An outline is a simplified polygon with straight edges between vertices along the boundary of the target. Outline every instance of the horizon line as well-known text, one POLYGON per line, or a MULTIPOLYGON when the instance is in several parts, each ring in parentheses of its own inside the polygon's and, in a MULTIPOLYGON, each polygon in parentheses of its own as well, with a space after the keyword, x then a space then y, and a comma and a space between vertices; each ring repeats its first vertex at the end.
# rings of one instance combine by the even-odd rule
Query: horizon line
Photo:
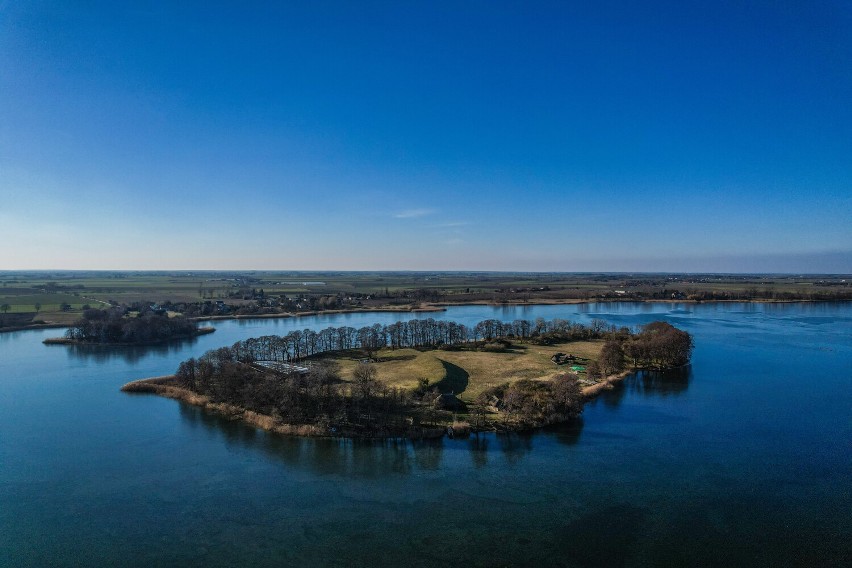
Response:
POLYGON ((803 271, 781 272, 717 271, 687 271, 593 270, 562 271, 556 270, 497 270, 465 269, 271 269, 240 269, 220 268, 172 269, 91 268, 34 268, 30 269, 0 269, 0 274, 29 273, 91 272, 112 273, 132 272, 139 273, 158 273, 169 272, 188 273, 203 272, 214 273, 218 272, 233 273, 308 273, 316 274, 323 273, 402 273, 425 274, 546 274, 581 275, 597 274, 608 275, 713 275, 724 276, 728 275, 781 276, 847 276, 852 277, 852 273, 836 272, 813 272, 803 271))

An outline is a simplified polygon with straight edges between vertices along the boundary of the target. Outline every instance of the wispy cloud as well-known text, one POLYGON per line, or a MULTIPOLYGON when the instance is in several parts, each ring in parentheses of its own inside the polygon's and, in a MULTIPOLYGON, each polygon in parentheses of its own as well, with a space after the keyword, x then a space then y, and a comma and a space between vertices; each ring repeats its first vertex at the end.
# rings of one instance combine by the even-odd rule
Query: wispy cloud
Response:
POLYGON ((468 226, 472 224, 470 221, 452 221, 448 222, 441 223, 436 225, 436 227, 441 228, 456 228, 468 226))
POLYGON ((409 209, 398 212, 393 215, 394 218, 402 219, 417 218, 427 216, 436 213, 436 209, 426 208, 418 208, 416 209, 409 209))

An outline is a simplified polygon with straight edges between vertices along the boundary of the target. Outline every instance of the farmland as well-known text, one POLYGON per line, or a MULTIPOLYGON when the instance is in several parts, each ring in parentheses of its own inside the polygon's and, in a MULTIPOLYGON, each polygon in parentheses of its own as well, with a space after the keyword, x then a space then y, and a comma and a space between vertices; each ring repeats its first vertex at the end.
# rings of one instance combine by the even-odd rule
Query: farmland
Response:
POLYGON ((483 303, 557 303, 601 300, 618 301, 699 301, 730 300, 759 301, 852 300, 852 278, 842 275, 738 275, 573 273, 443 272, 340 272, 254 271, 232 272, 203 271, 185 272, 32 271, 0 271, 0 326, 44 322, 67 325, 77 319, 84 308, 145 303, 171 303, 183 308, 213 303, 229 306, 223 312, 194 310, 193 315, 263 314, 338 309, 414 308, 430 304, 483 303))

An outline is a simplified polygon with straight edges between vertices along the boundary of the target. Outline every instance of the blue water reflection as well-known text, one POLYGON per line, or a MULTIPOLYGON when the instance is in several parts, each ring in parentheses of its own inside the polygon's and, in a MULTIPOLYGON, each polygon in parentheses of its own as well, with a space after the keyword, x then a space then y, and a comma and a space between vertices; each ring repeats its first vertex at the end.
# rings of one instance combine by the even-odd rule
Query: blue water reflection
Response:
POLYGON ((845 564, 852 555, 852 446, 852 304, 600 304, 508 307, 466 306, 435 313, 336 314, 306 318, 214 321, 217 332, 185 342, 146 348, 108 349, 41 345, 42 339, 60 334, 56 329, 0 334, 0 566, 142 565, 382 565, 439 566, 448 564, 604 566, 683 565, 817 566, 845 564), (560 318, 587 323, 596 317, 628 328, 662 318, 691 331, 697 342, 692 366, 668 373, 639 373, 587 405, 581 421, 531 434, 483 434, 465 439, 424 442, 295 439, 270 435, 164 398, 119 393, 119 386, 130 379, 171 373, 182 359, 251 336, 344 325, 356 327, 418 317, 444 318, 472 324, 482 319, 560 318))

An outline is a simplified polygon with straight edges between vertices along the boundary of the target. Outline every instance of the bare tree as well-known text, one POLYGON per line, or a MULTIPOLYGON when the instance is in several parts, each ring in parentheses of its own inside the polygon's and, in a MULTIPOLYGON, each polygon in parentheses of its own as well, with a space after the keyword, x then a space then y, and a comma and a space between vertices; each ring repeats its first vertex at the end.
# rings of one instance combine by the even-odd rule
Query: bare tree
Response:
POLYGON ((607 341, 603 346, 599 360, 600 369, 604 375, 611 375, 621 372, 624 368, 624 357, 625 355, 620 343, 616 341, 607 341))

